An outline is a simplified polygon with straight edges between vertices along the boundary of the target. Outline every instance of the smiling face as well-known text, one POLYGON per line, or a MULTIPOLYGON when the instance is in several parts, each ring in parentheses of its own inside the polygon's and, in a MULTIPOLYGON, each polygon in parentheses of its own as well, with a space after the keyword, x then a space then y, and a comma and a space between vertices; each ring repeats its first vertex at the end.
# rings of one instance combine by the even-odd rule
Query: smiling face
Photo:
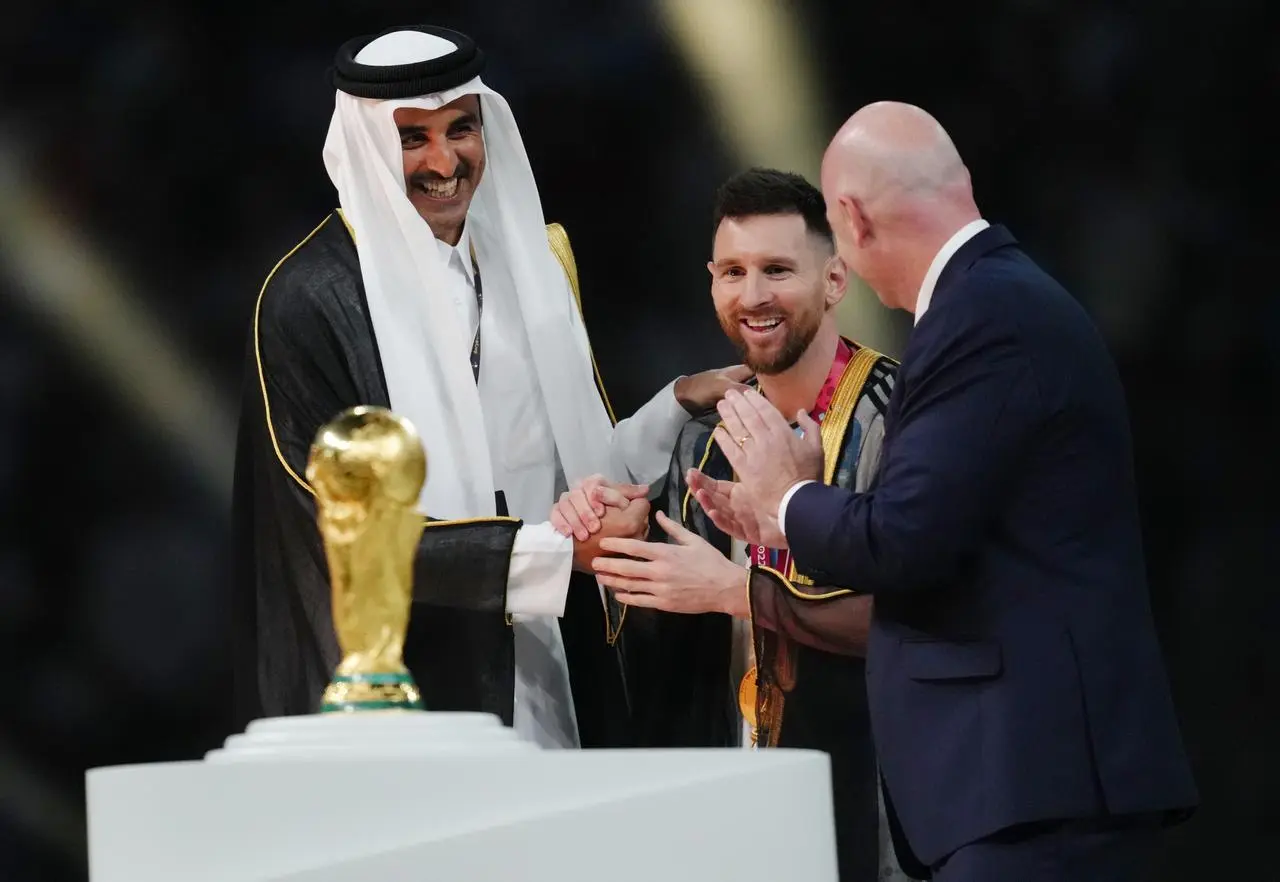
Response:
POLYGON ((394 111, 394 120, 400 135, 404 173, 408 196, 420 215, 427 221, 436 237, 451 244, 457 244, 472 199, 485 169, 485 146, 481 124, 479 98, 475 95, 465 95, 438 109, 399 108, 394 111))
POLYGON ((712 275, 712 297, 720 324, 748 367, 760 375, 777 375, 795 366, 815 337, 829 307, 838 301, 843 291, 844 271, 828 240, 809 231, 803 217, 796 213, 725 217, 716 230, 712 260, 708 265, 712 275))

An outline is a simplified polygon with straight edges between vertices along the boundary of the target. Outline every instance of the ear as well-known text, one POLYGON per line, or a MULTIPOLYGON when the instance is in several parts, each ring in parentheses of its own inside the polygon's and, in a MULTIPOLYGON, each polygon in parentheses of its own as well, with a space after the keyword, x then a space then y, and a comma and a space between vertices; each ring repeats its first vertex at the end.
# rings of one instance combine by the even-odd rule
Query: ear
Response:
POLYGON ((847 289, 848 277, 848 270, 843 260, 837 255, 833 255, 826 264, 824 278, 824 299, 827 309, 832 308, 844 298, 847 289))
POLYGON ((870 221, 860 200, 851 196, 842 196, 840 200, 841 209, 845 219, 849 225, 852 240, 857 247, 864 247, 871 240, 873 233, 870 221))
POLYGON ((709 272, 713 279, 715 278, 715 269, 714 262, 708 261, 706 265, 709 272))

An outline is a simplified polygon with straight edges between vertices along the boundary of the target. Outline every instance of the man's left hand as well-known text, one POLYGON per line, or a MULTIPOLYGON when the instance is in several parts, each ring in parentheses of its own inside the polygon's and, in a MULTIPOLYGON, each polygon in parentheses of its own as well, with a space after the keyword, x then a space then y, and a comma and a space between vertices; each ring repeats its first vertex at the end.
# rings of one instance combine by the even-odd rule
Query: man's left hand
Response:
POLYGON ((782 498, 791 487, 802 480, 821 480, 823 455, 819 426, 803 410, 796 415, 801 434, 797 435, 788 422, 765 398, 751 388, 742 393, 731 389, 717 407, 724 424, 715 429, 714 438, 730 463, 758 518, 776 519, 782 498))
POLYGON ((616 599, 621 603, 679 613, 723 612, 742 619, 749 616, 746 588, 747 571, 744 567, 735 565, 707 541, 659 512, 656 520, 675 543, 663 543, 625 539, 605 539, 600 542, 601 551, 629 557, 598 557, 592 565, 599 581, 614 592, 616 599))
POLYGON ((674 387, 674 395, 687 412, 694 415, 700 414, 720 402, 729 389, 746 389, 744 382, 752 376, 752 371, 744 365, 735 365, 729 367, 714 369, 683 377, 677 380, 674 387))

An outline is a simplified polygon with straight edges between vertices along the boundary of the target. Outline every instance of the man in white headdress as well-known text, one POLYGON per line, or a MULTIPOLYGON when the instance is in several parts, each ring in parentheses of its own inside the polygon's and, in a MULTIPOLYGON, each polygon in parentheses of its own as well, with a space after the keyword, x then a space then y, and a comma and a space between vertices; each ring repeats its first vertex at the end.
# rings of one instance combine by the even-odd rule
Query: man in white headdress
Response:
POLYGON ((404 655, 428 709, 489 711, 547 748, 630 744, 629 709, 618 655, 624 616, 589 568, 601 537, 643 535, 648 524, 647 486, 664 476, 672 447, 689 414, 712 405, 746 370, 711 371, 675 380, 629 419, 616 424, 595 368, 577 297, 576 266, 563 228, 545 224, 533 174, 509 105, 480 79, 485 56, 465 34, 429 26, 400 28, 343 44, 331 72, 337 102, 323 155, 341 206, 273 268, 257 300, 252 327, 236 466, 235 519, 237 586, 233 619, 238 720, 314 711, 340 657, 331 619, 328 575, 304 464, 317 428, 348 406, 387 405, 416 425, 429 455, 429 475, 418 503, 427 523, 415 563, 415 595, 404 655), (547 521, 558 492, 594 474, 610 479, 594 517, 595 535, 563 536, 547 521))

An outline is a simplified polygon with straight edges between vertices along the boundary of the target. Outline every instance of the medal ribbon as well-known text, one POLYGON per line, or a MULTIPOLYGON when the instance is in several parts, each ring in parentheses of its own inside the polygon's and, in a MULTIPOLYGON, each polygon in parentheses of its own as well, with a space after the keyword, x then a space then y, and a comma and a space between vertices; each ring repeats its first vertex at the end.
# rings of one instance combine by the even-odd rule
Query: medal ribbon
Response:
MULTIPOLYGON (((815 422, 821 423, 823 418, 833 399, 841 378, 853 354, 852 349, 842 337, 838 342, 837 351, 830 371, 809 414, 815 422)), ((789 565, 789 551, 769 548, 761 545, 751 545, 749 551, 752 562, 757 566, 768 567, 785 574, 789 565)))

